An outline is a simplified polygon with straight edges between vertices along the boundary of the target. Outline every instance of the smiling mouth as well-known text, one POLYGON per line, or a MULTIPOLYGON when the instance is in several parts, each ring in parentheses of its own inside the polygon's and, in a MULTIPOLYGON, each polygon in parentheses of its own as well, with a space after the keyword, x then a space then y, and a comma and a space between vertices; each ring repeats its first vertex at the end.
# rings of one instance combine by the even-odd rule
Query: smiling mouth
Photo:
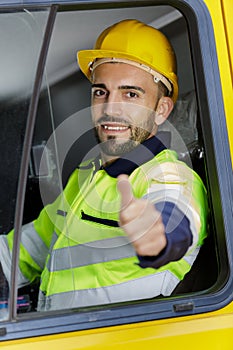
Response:
POLYGON ((104 130, 115 131, 124 131, 128 129, 130 127, 126 126, 114 126, 102 125, 102 128, 106 129, 104 130))
POLYGON ((105 124, 100 124, 101 128, 105 131, 103 132, 122 132, 126 131, 130 128, 129 125, 125 125, 112 123, 103 123, 105 124))

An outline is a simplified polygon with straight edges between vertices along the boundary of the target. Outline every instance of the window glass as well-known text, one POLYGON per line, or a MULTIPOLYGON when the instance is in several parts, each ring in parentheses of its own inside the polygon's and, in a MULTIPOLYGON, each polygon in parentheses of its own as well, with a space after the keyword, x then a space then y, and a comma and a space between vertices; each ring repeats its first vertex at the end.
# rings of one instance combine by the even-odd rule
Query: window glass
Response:
MULTIPOLYGON (((1 243, 1 257, 7 250, 6 242, 4 234, 13 229, 14 225, 16 198, 21 159, 29 107, 37 65, 40 50, 47 16, 44 11, 40 12, 31 11, 25 9, 19 10, 16 9, 11 12, 4 11, 0 12, 0 44, 1 48, 0 71, 0 118, 1 122, 0 135, 0 148, 1 146, 0 159, 1 166, 0 173, 0 230, 2 242, 1 243)), ((6 256, 2 261, 2 268, 5 274, 6 279, 1 272, 0 305, 0 319, 5 319, 7 316, 9 292, 9 286, 11 278, 11 256, 6 256)), ((29 306, 29 302, 22 298, 18 300, 18 311, 23 310, 29 306)))

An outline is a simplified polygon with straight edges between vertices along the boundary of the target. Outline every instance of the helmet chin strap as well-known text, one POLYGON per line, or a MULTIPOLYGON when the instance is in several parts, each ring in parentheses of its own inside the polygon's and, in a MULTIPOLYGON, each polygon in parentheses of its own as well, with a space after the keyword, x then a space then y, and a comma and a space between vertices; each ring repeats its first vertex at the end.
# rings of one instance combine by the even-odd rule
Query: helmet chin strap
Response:
POLYGON ((146 65, 130 60, 121 58, 111 57, 109 58, 99 58, 95 59, 95 61, 89 63, 89 68, 92 74, 96 68, 102 64, 107 63, 123 63, 131 65, 141 69, 151 74, 154 78, 154 82, 157 83, 160 81, 166 86, 170 94, 172 93, 172 85, 169 80, 159 73, 146 65))

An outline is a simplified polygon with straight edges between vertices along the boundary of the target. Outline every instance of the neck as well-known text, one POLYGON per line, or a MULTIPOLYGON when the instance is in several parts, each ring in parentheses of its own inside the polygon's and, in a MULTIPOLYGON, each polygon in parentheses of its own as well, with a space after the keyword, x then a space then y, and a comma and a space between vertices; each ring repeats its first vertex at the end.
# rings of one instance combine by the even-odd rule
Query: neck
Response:
POLYGON ((117 156, 109 156, 102 152, 101 153, 101 157, 103 166, 105 166, 109 165, 119 158, 121 157, 117 156))

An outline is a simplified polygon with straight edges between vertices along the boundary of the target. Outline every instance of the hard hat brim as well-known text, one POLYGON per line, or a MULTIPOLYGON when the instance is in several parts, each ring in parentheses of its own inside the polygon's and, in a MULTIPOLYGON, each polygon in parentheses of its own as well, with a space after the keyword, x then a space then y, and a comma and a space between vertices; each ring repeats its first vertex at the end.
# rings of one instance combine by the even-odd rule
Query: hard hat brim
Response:
MULTIPOLYGON (((135 55, 131 55, 124 52, 119 52, 108 50, 104 50, 98 49, 96 50, 82 50, 77 53, 77 58, 79 66, 81 70, 90 81, 91 79, 91 72, 90 67, 93 61, 98 58, 123 58, 128 60, 135 61, 148 66, 153 69, 153 66, 152 66, 147 62, 141 59, 141 57, 136 57, 135 55)), ((178 95, 178 89, 177 78, 175 74, 174 75, 173 73, 174 77, 173 79, 171 72, 169 81, 170 80, 172 84, 173 88, 173 92, 171 97, 174 103, 177 99, 178 95)), ((156 69, 158 72, 166 77, 167 74, 161 70, 156 69)))

